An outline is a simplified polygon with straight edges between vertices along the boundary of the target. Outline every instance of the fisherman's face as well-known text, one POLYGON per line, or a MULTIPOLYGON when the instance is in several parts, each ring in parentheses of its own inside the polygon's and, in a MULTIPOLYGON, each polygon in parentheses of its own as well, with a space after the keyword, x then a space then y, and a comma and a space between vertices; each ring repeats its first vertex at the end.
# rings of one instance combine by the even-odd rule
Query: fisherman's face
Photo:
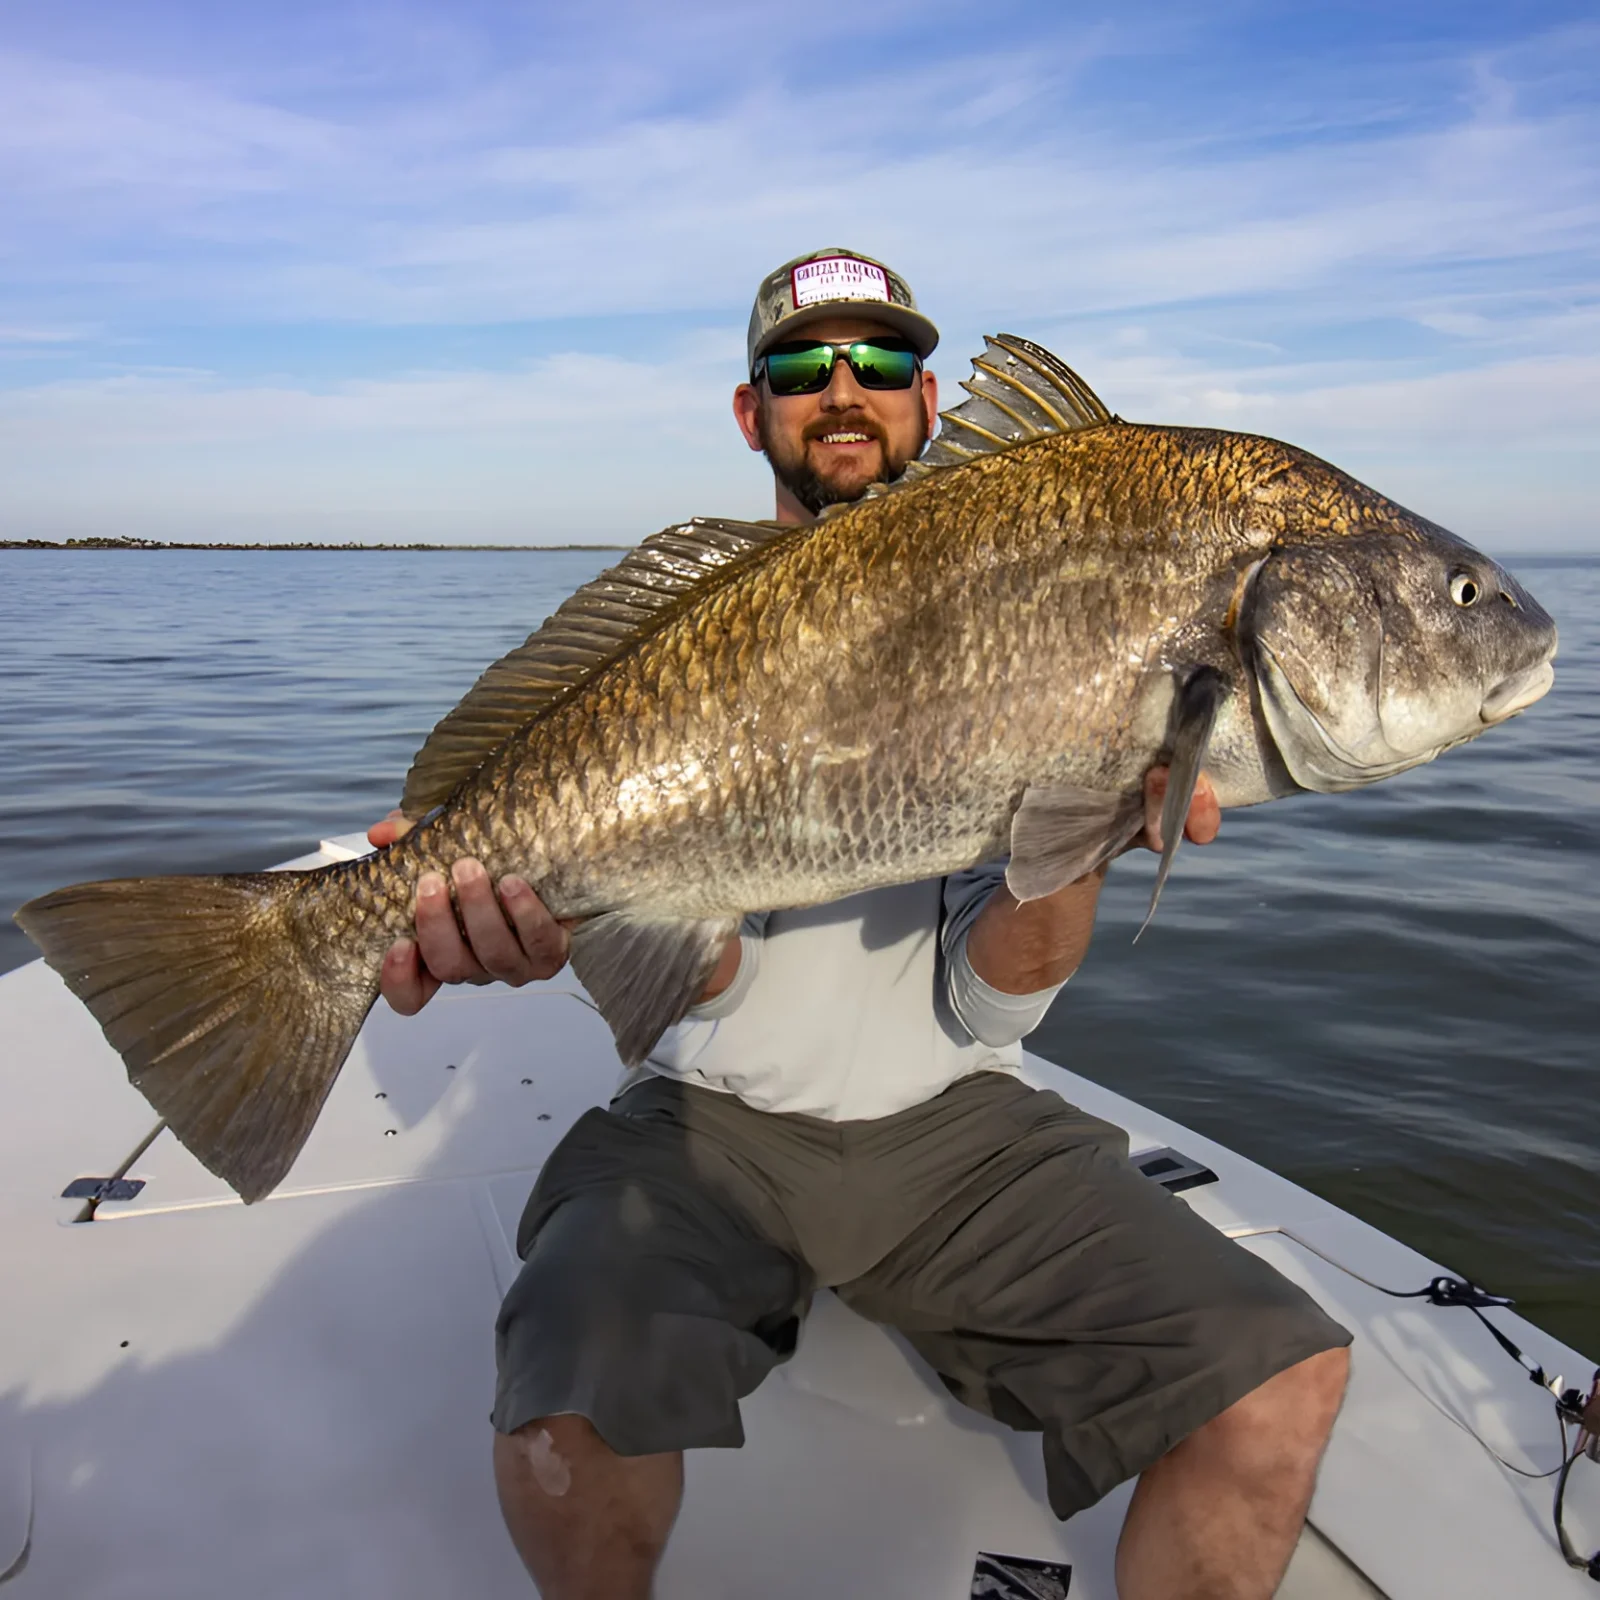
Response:
MULTIPOLYGON (((920 370, 907 390, 871 390, 860 387, 846 361, 838 361, 828 386, 818 394, 773 396, 764 378, 759 385, 741 384, 734 394, 734 412, 750 448, 764 451, 778 483, 778 520, 800 522, 830 505, 855 501, 871 483, 894 481, 917 456, 931 436, 937 420, 937 379, 920 370)), ((839 317, 810 324, 801 336, 837 344, 895 332, 885 324, 857 317, 839 317)))

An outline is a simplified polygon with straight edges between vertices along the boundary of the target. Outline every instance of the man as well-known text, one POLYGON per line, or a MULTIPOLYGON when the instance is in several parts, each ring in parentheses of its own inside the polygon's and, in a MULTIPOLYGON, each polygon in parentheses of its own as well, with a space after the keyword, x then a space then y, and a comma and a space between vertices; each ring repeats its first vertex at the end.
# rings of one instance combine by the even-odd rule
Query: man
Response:
MULTIPOLYGON (((524 1268, 497 1325, 496 1478, 509 1531, 545 1600, 645 1597, 680 1503, 683 1448, 742 1443, 737 1401, 790 1352, 813 1291, 826 1285, 861 1313, 900 1328, 959 1397, 1015 1426, 1041 1430, 1052 1506, 1065 1518, 1138 1473, 1116 1561, 1123 1600, 1270 1596, 1292 1552, 1345 1381, 1348 1336, 1296 1289, 1131 1167, 1124 1135, 1020 1081, 1021 1042, 1086 953, 1104 870, 1026 905, 1010 896, 999 865, 745 921, 697 1005, 607 1109, 580 1118, 541 1172, 519 1232, 524 1268)), ((937 384, 921 365, 938 339, 901 278, 870 258, 835 249, 789 262, 761 284, 749 329, 750 379, 733 396, 740 431, 773 467, 778 520, 796 524, 903 472, 936 427, 937 384)), ((531 981, 563 965, 567 939, 528 885, 462 861, 452 871, 459 924, 442 878, 419 885, 415 942, 397 943, 384 968, 384 995, 403 1013, 424 1005, 442 981, 531 981)), ((1187 824, 1198 843, 1214 838, 1220 815, 1203 783, 1187 824)), ((1153 846, 1164 773, 1147 782, 1147 843, 1153 846)))

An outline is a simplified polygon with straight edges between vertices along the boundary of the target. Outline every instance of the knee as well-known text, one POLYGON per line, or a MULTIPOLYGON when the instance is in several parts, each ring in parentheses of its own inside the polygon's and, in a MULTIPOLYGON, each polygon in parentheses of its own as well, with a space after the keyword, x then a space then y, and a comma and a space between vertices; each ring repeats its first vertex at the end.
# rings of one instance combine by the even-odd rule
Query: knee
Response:
POLYGON ((1334 1424, 1348 1381, 1350 1361, 1348 1348, 1332 1348, 1313 1355, 1281 1371, 1218 1416, 1209 1427, 1215 1430, 1215 1441, 1240 1457, 1269 1453, 1281 1457, 1284 1453, 1320 1455, 1334 1424))
POLYGON ((494 1478, 502 1494, 535 1492, 548 1499, 564 1499, 573 1484, 573 1456, 587 1449, 591 1440, 569 1425, 579 1421, 603 1450, 605 1446, 584 1419, 571 1416, 540 1416, 507 1434, 494 1434, 494 1478))
POLYGON ((1350 1352, 1348 1346, 1324 1350, 1277 1375, 1285 1381, 1285 1407, 1300 1417, 1323 1439, 1330 1431, 1343 1400, 1348 1384, 1350 1369, 1350 1352))
POLYGON ((572 1487, 575 1472, 582 1472, 598 1460, 614 1457, 614 1453, 587 1419, 572 1413, 532 1419, 509 1433, 494 1434, 494 1470, 501 1492, 534 1490, 547 1499, 563 1499, 572 1487))

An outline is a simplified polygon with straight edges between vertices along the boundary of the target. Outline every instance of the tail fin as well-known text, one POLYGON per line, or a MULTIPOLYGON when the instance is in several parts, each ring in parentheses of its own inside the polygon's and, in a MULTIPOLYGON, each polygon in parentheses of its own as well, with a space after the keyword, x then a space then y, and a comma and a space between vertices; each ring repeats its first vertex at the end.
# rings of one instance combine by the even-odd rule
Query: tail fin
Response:
POLYGON ((251 1203, 281 1182, 302 1147, 377 994, 383 947, 356 951, 317 942, 299 916, 308 899, 308 881, 326 876, 320 872, 114 880, 76 885, 36 898, 16 912, 16 920, 95 1018, 128 1067, 130 1078, 192 1154, 251 1203))

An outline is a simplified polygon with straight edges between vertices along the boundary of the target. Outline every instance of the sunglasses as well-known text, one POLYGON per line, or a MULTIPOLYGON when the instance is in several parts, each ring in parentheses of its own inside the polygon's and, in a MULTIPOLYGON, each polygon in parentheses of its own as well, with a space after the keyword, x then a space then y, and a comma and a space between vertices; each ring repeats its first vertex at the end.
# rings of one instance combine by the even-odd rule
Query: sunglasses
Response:
POLYGON ((758 383, 764 376, 774 396, 794 396, 819 393, 828 387, 837 361, 845 360, 858 384, 867 390, 903 390, 910 387, 922 361, 909 341, 891 337, 865 339, 839 344, 809 341, 774 344, 755 364, 751 380, 758 383))

